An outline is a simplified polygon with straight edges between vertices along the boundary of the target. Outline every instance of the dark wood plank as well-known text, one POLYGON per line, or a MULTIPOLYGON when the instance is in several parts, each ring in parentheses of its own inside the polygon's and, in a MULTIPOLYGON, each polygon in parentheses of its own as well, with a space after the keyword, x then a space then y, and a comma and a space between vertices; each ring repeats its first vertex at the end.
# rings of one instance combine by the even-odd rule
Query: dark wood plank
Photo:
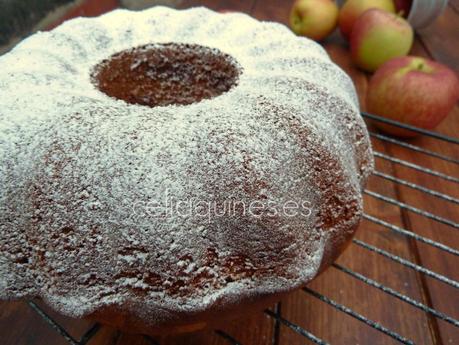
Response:
POLYGON ((449 3, 449 4, 453 9, 454 10, 458 13, 459 13, 459 0, 450 0, 449 3))
POLYGON ((251 10, 256 0, 241 1, 239 0, 184 0, 178 7, 183 9, 192 7, 197 6, 204 6, 217 11, 222 10, 229 10, 250 13, 251 10))
POLYGON ((250 0, 246 1, 242 0, 220 0, 219 9, 231 10, 243 12, 247 13, 251 13, 252 10, 257 0, 250 0))
POLYGON ((218 0, 214 1, 210 0, 186 0, 182 2, 181 2, 178 7, 180 9, 184 9, 192 7, 200 6, 204 6, 214 10, 218 10, 219 9, 220 1, 218 0))
MULTIPOLYGON (((50 326, 46 321, 24 302, 0 302, 0 330, 1 344, 10 345, 20 345, 24 344, 39 345, 68 345, 67 340, 54 330, 50 326)), ((36 302, 49 316, 66 330, 71 337, 78 341, 92 326, 93 322, 85 320, 77 320, 63 316, 55 312, 42 302, 36 302)), ((108 327, 103 327, 90 342, 91 345, 118 345, 117 331, 108 327)), ((143 338, 141 336, 136 337, 143 338)))
POLYGON ((2 339, 2 343, 7 344, 25 344, 29 343, 41 345, 45 345, 43 340, 46 339, 50 343, 59 345, 60 344, 64 345, 65 343, 58 334, 46 326, 39 316, 29 309, 25 303, 21 302, 0 302, 0 334, 2 339), (34 333, 38 336, 36 338, 32 337, 34 333), (28 330, 32 330, 31 334, 28 330))
POLYGON ((235 340, 242 344, 267 345, 273 336, 273 320, 268 317, 261 311, 250 316, 228 321, 218 332, 224 332, 219 334, 214 330, 209 330, 192 334, 186 334, 179 336, 169 336, 158 339, 161 345, 199 345, 203 344, 216 345, 227 345, 229 341, 224 338, 224 335, 228 335, 235 340))
POLYGON ((288 18, 292 4, 293 4, 293 0, 258 0, 253 8, 252 15, 259 20, 274 21, 279 22, 287 25, 288 18))

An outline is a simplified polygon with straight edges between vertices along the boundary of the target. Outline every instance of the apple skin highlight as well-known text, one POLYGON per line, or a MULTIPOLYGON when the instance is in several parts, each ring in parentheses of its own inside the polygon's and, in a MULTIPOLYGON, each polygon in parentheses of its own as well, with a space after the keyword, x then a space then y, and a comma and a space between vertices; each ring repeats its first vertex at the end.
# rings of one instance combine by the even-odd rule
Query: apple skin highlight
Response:
POLYGON ((292 7, 289 20, 291 29, 297 34, 308 37, 314 40, 321 40, 328 36, 337 26, 338 16, 339 11, 337 6, 333 0, 297 0, 292 7))
MULTIPOLYGON (((419 57, 407 56, 394 59, 384 64, 373 76, 370 81, 367 96, 367 109, 371 113, 414 126, 429 130, 433 129, 451 112, 459 98, 459 81, 454 71, 439 63, 419 57)), ((402 137, 415 137, 418 133, 374 121, 375 125, 387 133, 402 137)))
POLYGON ((377 8, 394 14, 396 10, 394 5, 393 0, 347 0, 341 8, 339 15, 338 24, 341 32, 344 38, 348 39, 352 31, 353 26, 356 20, 366 11, 373 8, 377 8))
POLYGON ((397 15, 378 9, 370 9, 363 14, 356 22, 353 28, 350 39, 351 57, 355 64, 365 71, 373 72, 385 62, 395 57, 403 56, 408 54, 413 44, 414 34, 413 30, 407 21, 397 15))

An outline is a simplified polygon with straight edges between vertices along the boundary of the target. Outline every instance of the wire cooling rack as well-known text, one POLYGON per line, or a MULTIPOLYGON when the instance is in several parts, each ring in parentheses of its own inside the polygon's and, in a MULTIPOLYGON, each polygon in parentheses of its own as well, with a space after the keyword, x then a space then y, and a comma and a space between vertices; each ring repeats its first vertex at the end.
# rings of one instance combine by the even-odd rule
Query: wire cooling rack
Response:
MULTIPOLYGON (((370 287, 377 289, 392 297, 410 305, 433 317, 453 325, 459 331, 459 320, 448 315, 366 276, 334 262, 332 267, 370 287)), ((308 287, 304 287, 303 291, 324 303, 380 332, 402 344, 415 344, 406 336, 400 334, 378 322, 374 321, 352 309, 351 306, 344 305, 308 287)), ((353 243, 368 251, 379 255, 400 265, 455 288, 456 296, 449 296, 459 300, 459 282, 455 280, 394 254, 358 239, 354 239, 353 243)), ((433 247, 443 252, 459 257, 459 250, 388 222, 372 215, 365 214, 364 219, 397 234, 433 247)), ((273 340, 266 343, 276 344, 281 327, 287 327, 301 336, 316 344, 329 344, 301 326, 290 321, 282 315, 280 302, 274 308, 265 310, 265 314, 274 320, 274 329, 273 340)), ((28 301, 29 306, 37 313, 57 332, 71 345, 82 345, 89 344, 102 326, 96 323, 86 331, 82 337, 78 340, 71 336, 66 329, 51 317, 38 305, 32 301, 28 301)), ((433 221, 441 223, 455 229, 459 229, 459 224, 454 221, 413 206, 370 190, 365 190, 364 193, 383 202, 394 205, 402 209, 433 221)), ((459 204, 459 199, 432 189, 396 177, 376 170, 375 175, 390 182, 410 188, 451 203, 456 208, 459 204)), ((396 145, 412 151, 433 157, 459 166, 459 159, 451 157, 375 132, 370 132, 371 137, 378 140, 396 145)), ((388 155, 384 153, 375 151, 375 157, 454 183, 459 183, 459 178, 388 155)), ((363 112, 362 116, 373 121, 378 121, 410 130, 431 138, 445 142, 451 145, 459 145, 459 139, 417 128, 363 112)), ((216 334, 224 339, 230 344, 236 345, 240 343, 231 335, 219 330, 215 330, 216 334)), ((146 342, 153 344, 160 344, 154 339, 145 335, 146 342)))

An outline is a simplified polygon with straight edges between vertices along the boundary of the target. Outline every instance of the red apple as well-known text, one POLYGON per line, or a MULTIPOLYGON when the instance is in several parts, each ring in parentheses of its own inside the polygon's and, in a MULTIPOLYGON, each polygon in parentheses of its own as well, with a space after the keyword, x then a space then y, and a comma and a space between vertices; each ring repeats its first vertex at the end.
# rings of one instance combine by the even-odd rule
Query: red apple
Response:
POLYGON ((412 46, 414 33, 409 23, 404 19, 394 14, 378 9, 370 9, 360 16, 354 25, 350 39, 351 56, 355 64, 364 70, 372 72, 385 62, 395 57, 403 56, 408 54, 412 46))
POLYGON ((290 25, 292 29, 296 34, 305 36, 315 40, 321 40, 330 34, 335 28, 337 24, 339 9, 333 0, 297 0, 292 7, 290 15, 290 25))
POLYGON ((394 0, 395 7, 396 9, 396 13, 406 18, 407 17, 408 17, 412 4, 412 0, 394 0))
POLYGON ((342 7, 339 14, 338 24, 341 32, 343 36, 347 39, 351 33, 354 23, 359 17, 362 14, 366 11, 372 8, 378 8, 395 14, 395 8, 393 0, 347 0, 342 7))
MULTIPOLYGON (((367 97, 367 107, 369 112, 378 115, 414 126, 430 130, 436 127, 448 114, 452 110, 459 98, 459 81, 454 71, 439 63, 421 57, 407 56, 393 59, 382 65, 370 80, 367 97)), ((404 137, 416 136, 415 132, 405 130, 378 122, 374 122, 378 127, 391 134, 404 137)))

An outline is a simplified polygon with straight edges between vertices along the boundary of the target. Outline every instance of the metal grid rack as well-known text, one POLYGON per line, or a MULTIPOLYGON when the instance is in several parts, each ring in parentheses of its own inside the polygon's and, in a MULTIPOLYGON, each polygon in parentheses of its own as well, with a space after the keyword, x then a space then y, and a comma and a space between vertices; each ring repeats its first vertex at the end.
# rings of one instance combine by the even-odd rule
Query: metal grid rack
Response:
MULTIPOLYGON (((410 305, 433 317, 448 323, 459 329, 459 320, 435 309, 426 304, 416 300, 361 274, 334 262, 332 268, 364 283, 369 287, 377 289, 392 297, 410 305)), ((415 344, 408 336, 402 335, 378 323, 355 311, 351 307, 342 304, 308 287, 304 287, 303 291, 343 313, 348 315, 403 344, 415 344)), ((459 282, 420 265, 358 239, 354 239, 353 243, 370 252, 375 253, 389 260, 457 289, 459 299, 459 282)), ((459 257, 459 250, 385 221, 366 213, 363 218, 390 231, 435 248, 443 252, 459 257)), ((280 302, 271 309, 265 310, 265 314, 274 319, 274 331, 272 344, 276 344, 281 327, 287 327, 316 344, 329 344, 307 330, 283 317, 280 302)), ((65 329, 33 301, 28 301, 29 306, 37 313, 57 332, 71 345, 87 345, 100 329, 101 325, 95 324, 87 330, 79 340, 74 339, 65 329)), ((459 223, 369 190, 365 190, 364 193, 383 202, 388 203, 433 221, 441 223, 455 229, 459 229, 459 223)), ((396 184, 410 188, 451 203, 456 207, 459 205, 459 199, 451 196, 379 171, 375 171, 375 175, 396 184)), ((459 159, 446 156, 376 132, 370 132, 371 137, 383 141, 459 166, 459 159)), ((384 154, 380 152, 374 152, 376 157, 459 185, 459 178, 452 176, 384 154)), ((418 133, 459 147, 459 139, 406 125, 363 112, 362 116, 373 121, 379 121, 402 128, 414 131, 418 133)), ((230 344, 236 345, 240 343, 230 335, 220 330, 215 330, 216 334, 223 338, 230 344)), ((145 335, 146 342, 153 344, 160 344, 152 338, 145 335)))

